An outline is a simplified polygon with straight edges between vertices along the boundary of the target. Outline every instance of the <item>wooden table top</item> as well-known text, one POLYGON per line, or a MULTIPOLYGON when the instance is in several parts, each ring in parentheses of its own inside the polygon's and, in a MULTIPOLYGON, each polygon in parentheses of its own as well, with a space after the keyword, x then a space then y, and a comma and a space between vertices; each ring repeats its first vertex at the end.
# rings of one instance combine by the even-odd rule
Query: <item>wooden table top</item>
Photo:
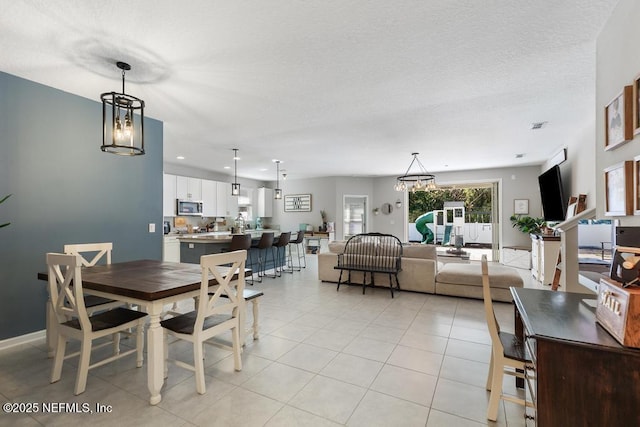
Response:
POLYGON ((511 292, 516 306, 529 333, 536 339, 571 341, 585 345, 603 347, 613 350, 627 351, 604 329, 596 323, 595 309, 586 304, 583 300, 594 300, 598 297, 593 294, 584 294, 525 288, 512 288, 511 292))
MULTIPOLYGON (((84 289, 87 289, 149 301, 157 300, 184 293, 199 290, 201 280, 201 268, 199 264, 178 263, 153 260, 137 260, 135 261, 116 263, 85 268, 82 271, 82 281, 84 289)), ((38 280, 48 280, 48 273, 38 273, 38 280)), ((215 286, 218 282, 214 279, 210 279, 210 286, 215 286)), ((251 275, 251 269, 245 269, 245 277, 251 275)))

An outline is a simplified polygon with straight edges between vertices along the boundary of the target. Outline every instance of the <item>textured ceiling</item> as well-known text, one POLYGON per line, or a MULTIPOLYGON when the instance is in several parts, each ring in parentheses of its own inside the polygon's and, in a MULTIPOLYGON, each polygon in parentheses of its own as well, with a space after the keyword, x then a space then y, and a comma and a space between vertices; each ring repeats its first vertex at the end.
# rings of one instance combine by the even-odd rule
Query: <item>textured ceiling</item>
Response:
POLYGON ((618 0, 449 0, 445 1, 335 0, 195 0, 180 2, 161 0, 96 1, 0 0, 0 70, 95 100, 102 92, 120 89, 120 72, 113 64, 122 59, 134 67, 127 75, 127 92, 146 100, 146 114, 164 122, 164 161, 225 173, 224 166, 232 165, 232 148, 239 148, 238 176, 271 181, 275 178, 274 157, 283 161, 282 167, 291 179, 320 176, 383 176, 403 174, 416 150, 426 168, 433 172, 519 165, 541 164, 569 142, 595 127, 595 38, 618 0), (532 122, 549 122, 542 130, 530 131, 532 122))

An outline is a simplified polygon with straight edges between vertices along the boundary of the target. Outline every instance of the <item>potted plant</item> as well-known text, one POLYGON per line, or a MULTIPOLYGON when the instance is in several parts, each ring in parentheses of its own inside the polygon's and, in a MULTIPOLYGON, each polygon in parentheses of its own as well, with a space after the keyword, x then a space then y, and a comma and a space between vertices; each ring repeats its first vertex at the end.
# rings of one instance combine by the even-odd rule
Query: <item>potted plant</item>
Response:
MULTIPOLYGON (((8 199, 11 195, 11 193, 0 200, 0 204, 1 204, 8 199)), ((1 224, 0 223, 0 228, 2 228, 7 226, 11 223, 8 222, 7 223, 1 224)))
POLYGON ((512 215, 510 218, 513 227, 527 234, 540 234, 546 227, 546 223, 543 218, 539 218, 521 215, 512 215))
POLYGON ((322 223, 321 230, 318 231, 326 231, 327 227, 327 214, 325 210, 320 210, 321 220, 322 218, 322 223))

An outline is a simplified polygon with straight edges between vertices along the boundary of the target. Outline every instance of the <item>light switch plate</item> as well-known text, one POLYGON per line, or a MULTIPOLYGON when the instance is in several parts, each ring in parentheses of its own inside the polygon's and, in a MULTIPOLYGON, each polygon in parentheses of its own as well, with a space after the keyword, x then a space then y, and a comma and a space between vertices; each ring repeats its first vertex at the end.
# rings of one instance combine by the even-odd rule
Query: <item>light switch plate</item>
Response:
POLYGON ((155 223, 149 223, 148 226, 148 232, 151 233, 155 233, 156 229, 155 231, 155 223))

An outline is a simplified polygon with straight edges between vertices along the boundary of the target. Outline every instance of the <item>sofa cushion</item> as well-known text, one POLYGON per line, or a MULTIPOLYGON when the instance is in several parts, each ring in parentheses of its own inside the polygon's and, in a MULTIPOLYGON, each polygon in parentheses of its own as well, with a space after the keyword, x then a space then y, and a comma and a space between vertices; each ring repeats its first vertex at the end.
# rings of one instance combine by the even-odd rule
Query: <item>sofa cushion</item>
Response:
POLYGON ((339 254, 344 252, 345 244, 346 246, 346 241, 333 241, 328 244, 328 248, 331 253, 335 253, 339 254))
POLYGON ((403 245, 402 258, 416 258, 437 260, 437 254, 435 245, 411 244, 409 245, 403 245))
MULTIPOLYGON (((436 276, 436 282, 441 283, 466 285, 482 287, 482 277, 480 264, 445 263, 439 270, 436 276)), ((523 287, 523 281, 519 273, 515 269, 508 267, 489 264, 488 269, 490 286, 494 288, 523 287)))

